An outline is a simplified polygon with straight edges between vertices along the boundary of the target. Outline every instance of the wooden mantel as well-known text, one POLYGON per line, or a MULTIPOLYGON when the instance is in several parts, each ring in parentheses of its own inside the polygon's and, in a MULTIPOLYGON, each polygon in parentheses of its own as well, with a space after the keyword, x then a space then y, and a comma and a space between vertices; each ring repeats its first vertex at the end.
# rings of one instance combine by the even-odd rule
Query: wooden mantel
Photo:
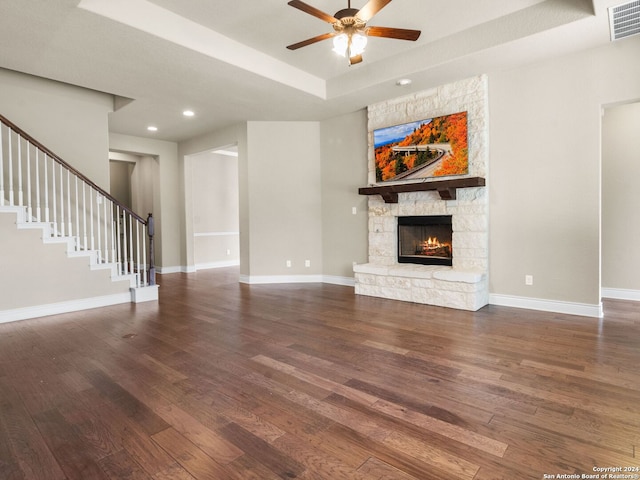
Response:
POLYGON ((398 203, 398 193, 437 190, 442 200, 452 200, 456 199, 456 189, 463 188, 485 186, 485 178, 479 177, 466 177, 455 179, 426 181, 415 183, 405 183, 364 187, 359 188, 358 194, 363 195, 381 195, 386 203, 398 203))

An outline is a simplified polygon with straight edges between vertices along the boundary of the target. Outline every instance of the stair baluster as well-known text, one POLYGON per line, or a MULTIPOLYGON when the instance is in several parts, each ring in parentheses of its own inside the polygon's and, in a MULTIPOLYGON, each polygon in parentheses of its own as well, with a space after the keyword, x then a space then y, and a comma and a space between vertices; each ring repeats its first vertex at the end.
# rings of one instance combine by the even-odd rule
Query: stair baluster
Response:
POLYGON ((31 185, 31 149, 29 144, 27 144, 27 159, 26 163, 27 173, 27 221, 31 220, 33 211, 32 206, 32 199, 31 192, 32 194, 31 185))
POLYGON ((43 164, 44 186, 43 190, 44 198, 44 222, 49 223, 50 212, 49 211, 49 191, 48 174, 47 155, 45 151, 44 156, 43 164))
POLYGON ((60 201, 59 205, 60 217, 60 228, 59 235, 63 238, 65 235, 65 219, 64 212, 65 214, 64 197, 64 178, 63 174, 64 172, 62 167, 60 164, 59 169, 59 191, 60 201))
POLYGON ((14 207, 14 190, 13 181, 14 183, 13 174, 13 158, 12 137, 12 133, 13 132, 9 131, 8 142, 8 166, 9 188, 9 205, 14 207))
POLYGON ((53 236, 58 237, 57 207, 56 183, 55 170, 55 163, 52 158, 51 167, 51 188, 52 192, 51 196, 52 200, 52 211, 51 209, 52 216, 52 220, 53 236))
POLYGON ((36 203, 36 222, 41 222, 41 213, 40 192, 41 188, 40 187, 39 152, 40 153, 38 149, 36 149, 35 164, 35 181, 36 203))
POLYGON ((18 157, 17 165, 18 175, 18 206, 23 206, 23 197, 22 176, 22 163, 20 160, 22 157, 22 144, 21 137, 18 137, 17 147, 18 157))

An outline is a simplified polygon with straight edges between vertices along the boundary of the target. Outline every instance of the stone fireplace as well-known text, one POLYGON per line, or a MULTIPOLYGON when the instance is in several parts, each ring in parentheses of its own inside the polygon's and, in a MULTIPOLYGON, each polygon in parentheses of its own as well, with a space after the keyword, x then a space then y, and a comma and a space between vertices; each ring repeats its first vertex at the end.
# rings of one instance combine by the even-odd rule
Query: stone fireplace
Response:
MULTIPOLYGON (((355 278, 355 292, 359 294, 474 311, 488 304, 488 194, 485 186, 467 186, 457 189, 451 194, 442 191, 439 185, 459 185, 475 185, 479 183, 459 181, 449 182, 454 176, 443 179, 431 179, 412 186, 424 190, 400 192, 392 195, 368 193, 369 223, 369 248, 368 263, 354 266, 355 278), (451 226, 451 260, 436 262, 407 262, 399 258, 399 241, 403 226, 403 217, 416 218, 420 217, 449 218, 451 226)), ((482 76, 442 86, 433 90, 369 106, 369 156, 370 162, 369 181, 372 186, 375 182, 372 131, 377 128, 459 111, 468 111, 469 177, 486 179, 488 160, 488 118, 486 77, 482 76)), ((439 239, 439 243, 450 243, 448 239, 439 239)), ((421 247, 413 245, 414 254, 421 247)), ((429 249, 428 238, 425 248, 429 249)))

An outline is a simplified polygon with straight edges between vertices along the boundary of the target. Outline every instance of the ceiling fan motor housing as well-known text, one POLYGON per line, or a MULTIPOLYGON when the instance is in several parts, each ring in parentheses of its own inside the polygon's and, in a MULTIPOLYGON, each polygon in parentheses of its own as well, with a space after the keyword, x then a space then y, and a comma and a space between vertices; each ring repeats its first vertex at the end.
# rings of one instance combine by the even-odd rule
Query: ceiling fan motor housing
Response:
POLYGON ((333 16, 340 21, 334 23, 333 27, 336 32, 354 33, 357 31, 362 31, 367 24, 356 16, 359 11, 358 9, 348 8, 346 9, 342 9, 333 16))
POLYGON ((340 10, 333 16, 336 18, 340 20, 341 20, 346 17, 355 17, 356 15, 359 11, 358 9, 351 8, 348 8, 340 10))

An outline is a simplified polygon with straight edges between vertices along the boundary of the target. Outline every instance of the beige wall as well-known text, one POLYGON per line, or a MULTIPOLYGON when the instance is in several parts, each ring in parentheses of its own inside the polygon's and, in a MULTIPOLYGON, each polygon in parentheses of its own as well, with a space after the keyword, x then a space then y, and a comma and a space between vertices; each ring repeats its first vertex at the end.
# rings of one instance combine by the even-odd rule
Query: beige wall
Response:
POLYGON ((491 153, 489 181, 490 195, 490 292, 496 294, 596 305, 600 302, 600 119, 602 105, 640 97, 640 36, 599 48, 521 68, 492 74, 490 78, 490 143, 491 153), (524 280, 526 274, 534 275, 534 285, 526 286, 524 280))
POLYGON ((0 311, 83 300, 114 295, 129 297, 129 281, 111 281, 111 270, 91 270, 89 257, 70 257, 66 254, 67 246, 63 244, 45 244, 42 239, 42 231, 34 228, 17 230, 16 215, 12 213, 0 213, 0 236, 2 247, 0 251, 0 311), (15 255, 16 251, 27 251, 29 256, 15 255))
POLYGON ((153 162, 148 167, 153 178, 153 183, 151 195, 153 196, 152 211, 155 222, 155 260, 160 272, 180 270, 181 260, 180 254, 184 236, 181 230, 182 218, 184 214, 184 198, 180 195, 181 171, 178 161, 176 143, 145 138, 116 134, 110 134, 109 138, 111 151, 129 153, 144 157, 153 157, 153 162))
POLYGON ((248 171, 247 182, 250 208, 249 221, 251 234, 250 253, 251 261, 249 274, 251 278, 265 276, 310 275, 322 273, 321 181, 320 130, 318 122, 249 122, 247 129, 248 171), (305 267, 305 260, 310 260, 310 267, 305 267), (290 269, 286 265, 287 259, 292 262, 290 269))
POLYGON ((109 164, 110 168, 110 189, 109 193, 117 200, 129 208, 132 208, 131 181, 131 176, 136 164, 128 162, 110 160, 109 164))
POLYGON ((130 207, 136 214, 146 219, 149 213, 153 213, 154 197, 154 185, 159 184, 159 170, 158 159, 153 156, 149 156, 110 151, 109 155, 111 168, 111 194, 117 199, 130 197, 130 207), (119 190, 126 190, 119 194, 119 190))
POLYGON ((159 195, 155 193, 156 186, 160 185, 159 177, 160 173, 159 161, 158 157, 147 155, 137 157, 137 160, 131 174, 132 206, 133 211, 142 217, 146 219, 149 213, 154 213, 154 201, 157 205, 159 195))
POLYGON ((366 263, 368 250, 367 227, 368 218, 367 209, 367 197, 358 194, 358 188, 367 185, 367 110, 360 111, 326 120, 321 122, 322 192, 322 240, 323 262, 322 274, 326 277, 339 277, 332 279, 339 282, 340 278, 353 278, 352 263, 366 263), (352 214, 355 207, 356 215, 352 214))
MULTIPOLYGON (((248 122, 179 144, 113 134, 107 139, 107 114, 111 107, 111 96, 0 70, 2 113, 56 151, 71 164, 91 175, 97 183, 108 188, 108 147, 152 157, 157 164, 153 194, 153 208, 159 228, 158 263, 168 269, 194 265, 193 246, 187 239, 193 236, 192 209, 186 190, 184 156, 237 143, 238 147, 241 262, 241 275, 258 276, 321 274, 332 276, 351 276, 351 263, 365 261, 366 243, 365 199, 355 193, 366 180, 365 117, 363 111, 319 122, 248 122), (342 247, 339 239, 343 230, 350 232, 342 247), (311 260, 311 268, 304 268, 305 259, 311 260), (291 269, 285 266, 286 259, 293 262, 291 269), (350 214, 354 205, 358 215, 350 214)), ((490 286, 491 294, 594 305, 600 302, 600 276, 601 107, 640 98, 640 36, 591 50, 523 67, 489 74, 490 142, 491 155, 488 182, 490 190, 490 286), (524 286, 524 275, 534 275, 534 286, 524 286)))
POLYGON ((637 210, 640 203, 640 189, 637 184, 640 177, 640 103, 629 104, 605 109, 602 122, 602 283, 603 288, 640 291, 640 215, 637 210))
POLYGON ((27 75, 0 68, 0 113, 105 190, 109 190, 109 172, 108 151, 109 147, 108 126, 108 113, 113 110, 113 96, 107 94, 27 75))

